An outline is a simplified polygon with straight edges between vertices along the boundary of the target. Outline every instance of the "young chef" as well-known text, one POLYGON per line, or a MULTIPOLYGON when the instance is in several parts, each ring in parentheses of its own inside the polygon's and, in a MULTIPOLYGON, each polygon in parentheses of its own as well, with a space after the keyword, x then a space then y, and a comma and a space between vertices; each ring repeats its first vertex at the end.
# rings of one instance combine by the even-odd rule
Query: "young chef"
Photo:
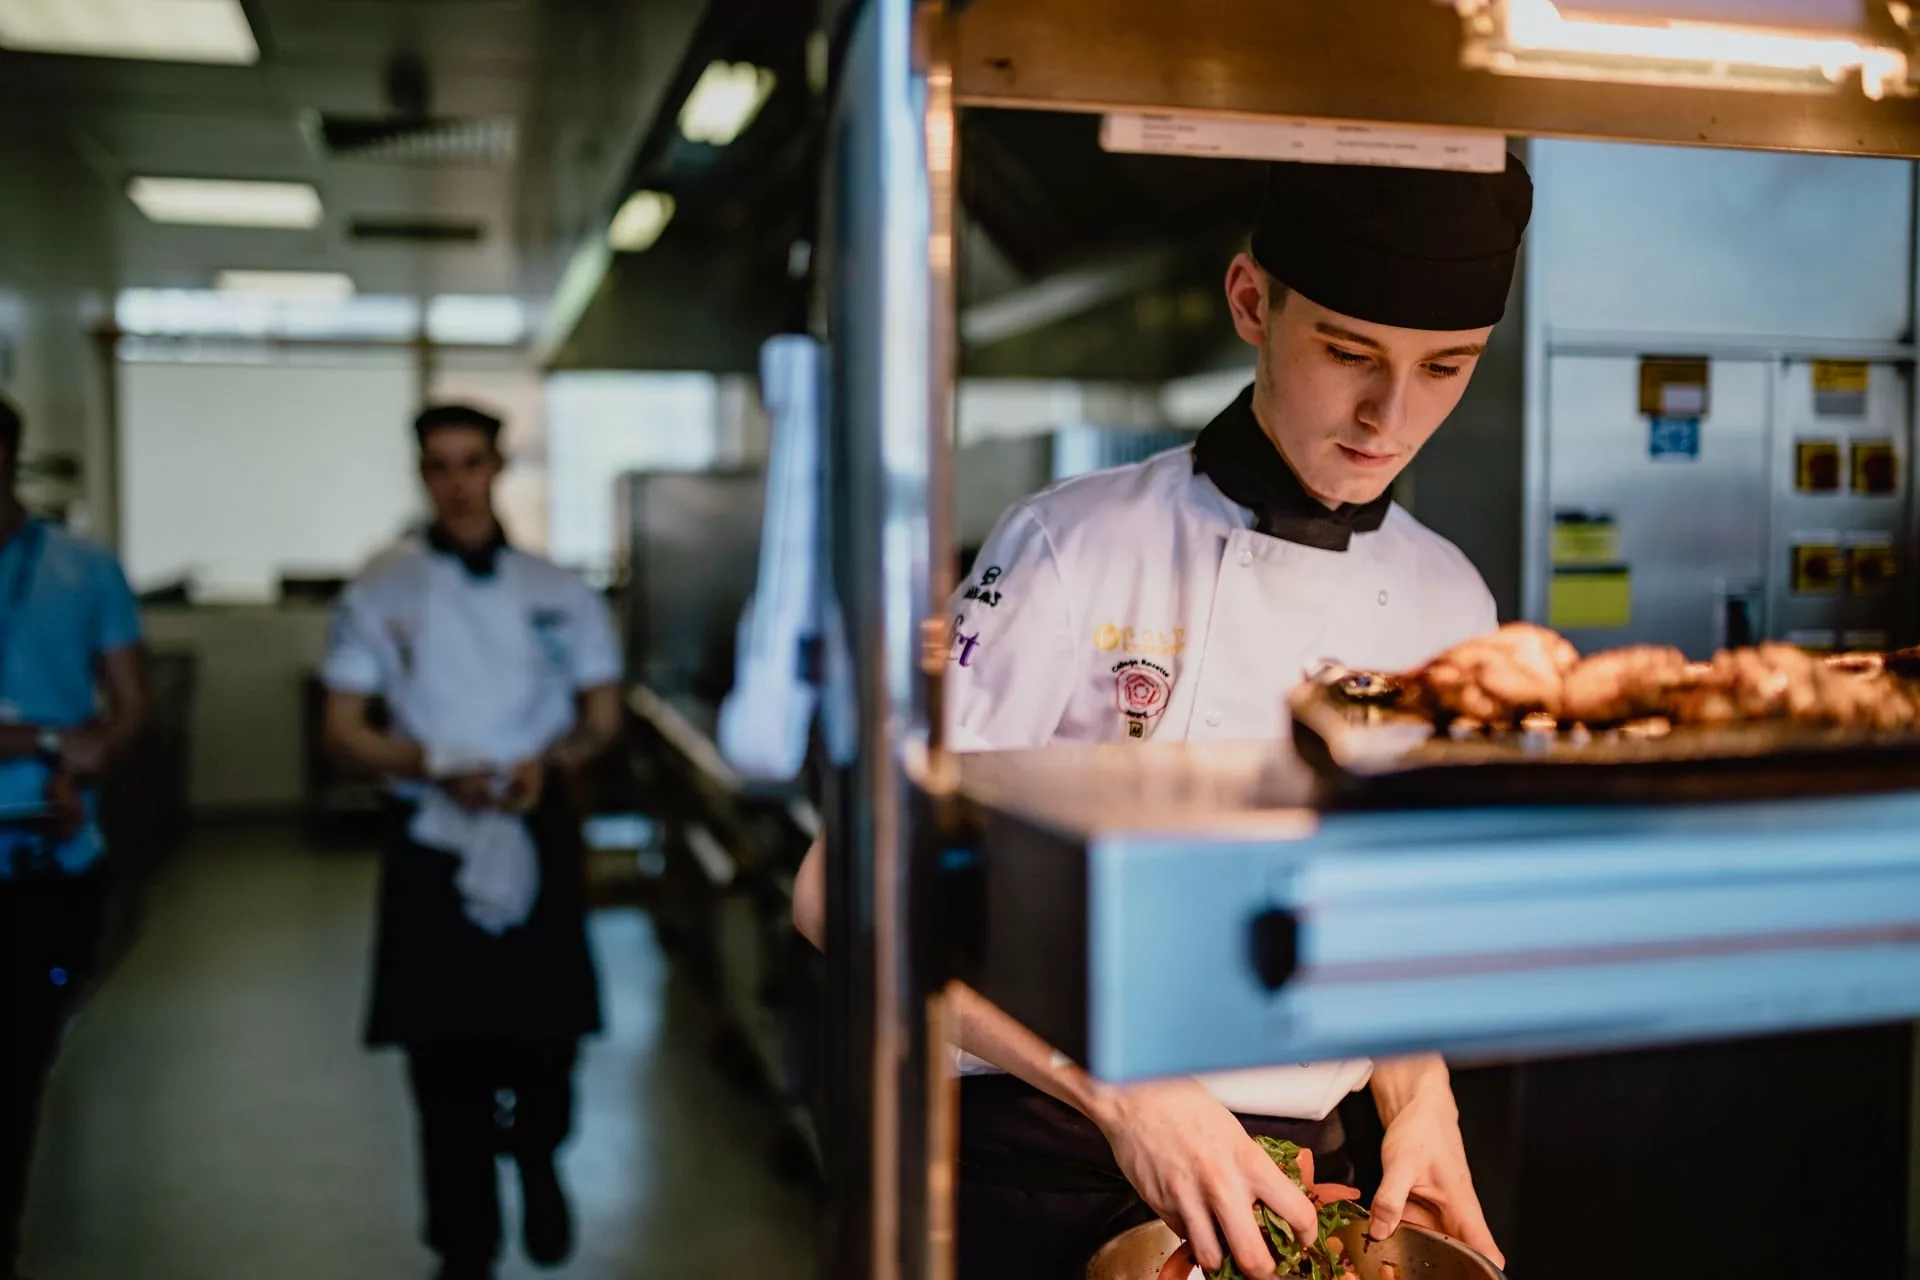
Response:
POLYGON ((416 421, 421 471, 436 516, 423 541, 384 555, 344 595, 325 663, 327 740, 338 755, 393 780, 367 1041, 405 1048, 418 1116, 428 1243, 442 1259, 442 1280, 479 1280, 492 1275, 500 1238, 496 1157, 510 1153, 520 1170, 525 1251, 537 1263, 555 1266, 571 1252, 572 1226, 554 1155, 570 1129, 577 1040, 600 1026, 596 981, 585 934, 580 823, 563 783, 613 741, 620 724, 618 647, 603 603, 583 581, 541 558, 509 547, 494 514, 490 491, 502 468, 498 420, 468 406, 429 407, 416 421), (372 725, 369 702, 383 698, 392 729, 372 725))
MULTIPOLYGON (((951 743, 960 750, 1029 748, 1055 743, 1286 738, 1286 694, 1323 658, 1368 668, 1405 669, 1497 624, 1492 598, 1469 560, 1391 501, 1390 485, 1458 403, 1506 300, 1533 197, 1526 169, 1513 157, 1499 175, 1296 164, 1272 165, 1251 247, 1227 268, 1225 293, 1237 334, 1257 352, 1254 382, 1185 449, 1068 481, 1014 506, 1000 521, 954 600, 947 689, 951 743)), ((961 1011, 962 1047, 1009 1074, 970 1074, 963 1084, 959 1262, 961 1277, 1064 1280, 1106 1239, 1157 1214, 1188 1239, 1202 1267, 1217 1268, 1229 1252, 1252 1278, 1274 1274, 1250 1207, 1261 1200, 1306 1233, 1314 1211, 1248 1135, 1284 1136, 1317 1153, 1319 1176, 1346 1180, 1339 1100, 1370 1081, 1386 1128, 1371 1231, 1384 1237, 1404 1219, 1430 1222, 1499 1260, 1470 1178, 1445 1064, 1437 1057, 1322 1063, 1119 1087, 1096 1081, 992 1006, 969 994, 961 1011)), ((817 849, 796 886, 795 921, 817 943, 823 935, 823 870, 817 849)))

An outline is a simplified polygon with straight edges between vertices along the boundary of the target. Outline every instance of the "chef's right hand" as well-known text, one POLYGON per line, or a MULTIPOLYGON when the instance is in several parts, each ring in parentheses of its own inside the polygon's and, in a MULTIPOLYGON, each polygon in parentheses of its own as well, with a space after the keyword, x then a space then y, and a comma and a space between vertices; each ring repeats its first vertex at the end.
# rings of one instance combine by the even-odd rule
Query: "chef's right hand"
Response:
POLYGON ((1269 1280, 1277 1275, 1274 1260, 1252 1209, 1258 1200, 1292 1225, 1303 1244, 1317 1235, 1317 1212, 1306 1196, 1243 1129, 1238 1120, 1197 1082, 1189 1079, 1113 1088, 1105 1095, 1096 1120, 1112 1147, 1118 1164, 1143 1200, 1174 1230, 1188 1240, 1200 1267, 1213 1272, 1225 1263, 1220 1236, 1249 1280, 1269 1280))
POLYGON ((450 795, 462 808, 472 812, 490 811, 498 806, 498 798, 495 792, 494 777, 491 772, 482 771, 447 775, 437 779, 438 785, 450 795))

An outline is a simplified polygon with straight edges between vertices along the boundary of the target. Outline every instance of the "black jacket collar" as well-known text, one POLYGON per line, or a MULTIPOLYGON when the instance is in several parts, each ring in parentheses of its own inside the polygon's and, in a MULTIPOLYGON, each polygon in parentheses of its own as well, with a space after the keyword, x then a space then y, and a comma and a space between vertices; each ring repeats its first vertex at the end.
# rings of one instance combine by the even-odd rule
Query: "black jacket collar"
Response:
POLYGON ((455 542, 442 526, 435 522, 429 526, 426 536, 430 549, 458 559, 471 576, 483 578, 492 577, 496 569, 500 553, 509 547, 503 528, 496 522, 487 541, 476 548, 466 548, 455 542))
POLYGON ((1365 504, 1343 504, 1331 510, 1307 492, 1258 422, 1252 409, 1253 388, 1249 386, 1202 431, 1194 447, 1194 471, 1209 478, 1231 501, 1254 512, 1256 532, 1322 550, 1345 552, 1353 534, 1379 530, 1392 504, 1391 491, 1365 504))

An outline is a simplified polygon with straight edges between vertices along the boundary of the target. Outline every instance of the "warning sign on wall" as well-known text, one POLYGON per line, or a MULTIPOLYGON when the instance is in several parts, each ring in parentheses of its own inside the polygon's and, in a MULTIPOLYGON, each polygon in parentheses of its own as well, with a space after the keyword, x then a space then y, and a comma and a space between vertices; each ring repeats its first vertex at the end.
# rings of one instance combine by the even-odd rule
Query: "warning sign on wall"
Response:
POLYGON ((1852 547, 1848 558, 1850 591, 1852 595, 1868 597, 1886 595, 1891 591, 1898 573, 1893 546, 1888 542, 1863 542, 1852 547))
POLYGON ((1838 595, 1848 576, 1847 553, 1835 542, 1806 542, 1792 547, 1792 590, 1796 595, 1838 595))
POLYGON ((1805 493, 1822 493, 1837 492, 1841 486, 1841 448, 1837 440, 1803 440, 1795 441, 1796 490, 1805 493))
POLYGON ((1812 366, 1812 376, 1815 414, 1829 417, 1865 417, 1871 365, 1864 361, 1832 360, 1815 360, 1812 366))
POLYGON ((1892 440, 1859 440, 1852 443, 1851 469, 1853 490, 1857 493, 1873 496, 1884 496, 1896 493, 1898 489, 1897 458, 1892 440))
POLYGON ((1615 565, 1588 569, 1558 568, 1551 576, 1549 590, 1549 625, 1557 629, 1619 629, 1631 625, 1631 578, 1627 567, 1615 565))
POLYGON ((1646 356, 1641 358, 1639 385, 1639 413, 1650 418, 1701 418, 1709 413, 1709 361, 1703 357, 1646 356))
POLYGON ((1577 511, 1555 512, 1553 532, 1553 563, 1555 567, 1592 567, 1618 564, 1620 558, 1620 530, 1612 514, 1577 511))

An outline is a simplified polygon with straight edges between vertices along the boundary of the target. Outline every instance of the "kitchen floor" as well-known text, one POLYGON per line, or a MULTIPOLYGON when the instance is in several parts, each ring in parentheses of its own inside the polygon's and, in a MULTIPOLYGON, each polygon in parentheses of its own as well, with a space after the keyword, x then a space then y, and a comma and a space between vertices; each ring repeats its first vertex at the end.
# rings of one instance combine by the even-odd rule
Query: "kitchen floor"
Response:
MULTIPOLYGON (((141 937, 74 1026, 47 1103, 27 1223, 26 1273, 38 1280, 322 1280, 429 1276, 433 1260, 418 1240, 412 1122, 398 1055, 366 1053, 357 1040, 377 869, 372 854, 312 851, 293 830, 223 828, 194 837, 154 887, 141 937)), ((727 1083, 707 1062, 711 1024, 697 998, 672 976, 641 911, 601 911, 592 925, 609 1027, 585 1051, 577 1134, 563 1155, 581 1227, 578 1257, 559 1272, 540 1273, 515 1256, 513 1178, 502 1176, 510 1242, 501 1280, 551 1274, 577 1280, 807 1272, 817 1208, 812 1191, 781 1182, 768 1156, 776 1137, 770 1104, 727 1083)))

